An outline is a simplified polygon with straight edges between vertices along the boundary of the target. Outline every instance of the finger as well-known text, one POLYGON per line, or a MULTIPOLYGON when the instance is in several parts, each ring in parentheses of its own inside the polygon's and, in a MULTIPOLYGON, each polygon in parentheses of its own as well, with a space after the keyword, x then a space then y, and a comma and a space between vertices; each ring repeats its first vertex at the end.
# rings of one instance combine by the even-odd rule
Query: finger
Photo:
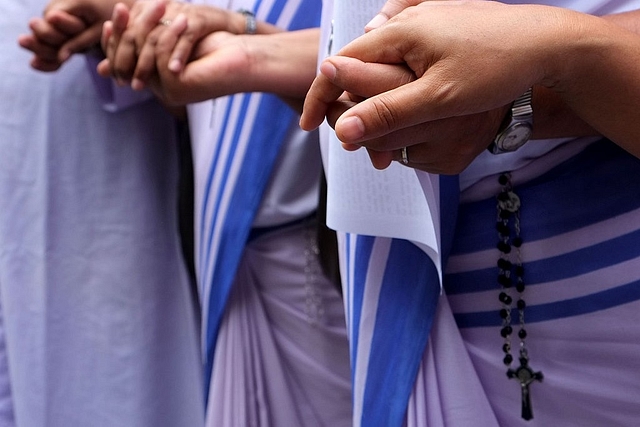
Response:
POLYGON ((147 82, 157 71, 156 61, 157 55, 157 42, 160 32, 165 32, 164 27, 159 26, 150 32, 137 58, 132 76, 131 86, 135 90, 141 90, 146 86, 147 82))
POLYGON ((410 82, 416 79, 415 74, 408 68, 404 65, 373 63, 366 63, 354 58, 342 56, 333 56, 324 61, 320 67, 320 71, 331 80, 332 83, 340 87, 345 91, 364 98, 368 98, 401 86, 410 82))
POLYGON ((192 54, 194 47, 193 38, 184 36, 180 37, 188 29, 188 21, 186 15, 180 13, 173 21, 168 30, 159 41, 158 52, 164 52, 170 49, 171 53, 167 66, 170 71, 177 73, 183 70, 185 65, 192 54))
POLYGON ((299 124, 302 129, 309 131, 317 128, 323 122, 328 109, 329 104, 335 101, 341 96, 344 91, 338 86, 334 84, 324 74, 319 74, 314 80, 305 98, 303 109, 299 124))
POLYGON ((62 62, 58 60, 58 49, 48 45, 40 43, 30 34, 18 36, 18 44, 23 48, 33 52, 34 56, 31 62, 31 66, 36 69, 42 71, 53 71, 51 67, 53 63, 57 63, 56 69, 62 65, 62 62))
POLYGON ((107 52, 109 44, 109 41, 112 36, 113 32, 113 25, 112 21, 108 20, 109 21, 105 21, 102 27, 101 39, 100 42, 103 52, 107 52))
POLYGON ((98 64, 96 68, 97 73, 101 76, 105 78, 107 78, 111 77, 109 60, 105 58, 101 61, 98 64))
POLYGON ((30 62, 30 66, 36 70, 44 72, 52 72, 58 70, 62 64, 58 60, 49 61, 35 55, 30 62))
POLYGON ((68 38, 66 34, 59 31, 47 21, 41 18, 34 18, 29 21, 29 26, 34 36, 39 42, 53 46, 58 46, 65 42, 68 38))
MULTIPOLYGON (((434 170, 435 163, 441 163, 441 157, 434 155, 433 144, 423 143, 425 144, 415 144, 417 145, 403 147, 392 151, 378 152, 371 150, 376 153, 383 153, 389 156, 391 161, 394 161, 404 166, 414 168, 425 170, 434 170), (438 162, 433 161, 437 156, 438 162)), ((445 169, 442 168, 437 170, 442 173, 445 169)))
POLYGON ((370 31, 379 27, 387 21, 392 17, 396 15, 406 8, 412 6, 416 5, 420 3, 425 0, 388 0, 383 6, 379 12, 370 22, 366 24, 365 28, 365 32, 370 31))
POLYGON ((386 24, 375 31, 371 31, 360 36, 350 42, 338 51, 336 56, 343 56, 355 58, 367 63, 401 64, 406 62, 405 57, 415 46, 414 38, 418 36, 409 37, 408 31, 415 31, 415 28, 410 27, 412 21, 405 19, 399 22, 397 19, 392 22, 386 24))
POLYGON ((62 63, 66 61, 72 54, 84 52, 94 47, 99 40, 100 34, 100 27, 97 23, 92 27, 88 29, 85 22, 80 18, 74 15, 58 9, 49 11, 45 15, 45 19, 59 34, 64 36, 61 46, 58 53, 58 60, 62 63))
POLYGON ((459 161, 451 156, 442 156, 444 157, 434 156, 433 152, 420 145, 415 145, 411 147, 407 147, 406 154, 402 155, 402 149, 391 152, 385 152, 391 155, 393 161, 397 162, 403 166, 424 171, 429 173, 446 175, 459 174, 467 164, 459 161))
POLYGON ((144 45, 150 33, 160 25, 166 26, 160 22, 171 22, 171 19, 163 19, 167 8, 167 1, 155 1, 153 2, 140 2, 136 3, 137 7, 132 9, 130 17, 130 21, 132 22, 130 31, 132 34, 135 52, 137 55, 144 45))
POLYGON ((97 24, 90 28, 70 40, 60 48, 59 59, 62 63, 74 53, 85 53, 90 52, 93 48, 98 49, 97 43, 101 36, 102 27, 97 24))
POLYGON ((45 20, 58 31, 68 36, 72 36, 81 32, 87 28, 87 24, 79 17, 61 10, 53 10, 46 13, 45 20))
MULTIPOLYGON (((335 128, 338 138, 344 142, 358 143, 421 123, 476 114, 502 107, 518 96, 512 95, 513 87, 506 90, 500 86, 501 78, 477 84, 472 84, 460 79, 458 74, 451 71, 447 61, 442 61, 428 69, 427 73, 417 80, 365 100, 347 111, 337 120, 335 128)), ((519 86, 514 86, 517 94, 519 86)), ((526 88, 526 82, 522 86, 526 88)))
POLYGON ((49 45, 41 43, 35 38, 30 34, 26 35, 22 35, 18 37, 18 43, 21 47, 30 51, 34 53, 35 57, 40 58, 45 61, 56 61, 57 59, 58 49, 49 45))
POLYGON ((140 89, 144 86, 144 82, 139 79, 133 82, 134 77, 138 64, 140 53, 145 50, 145 62, 141 69, 151 74, 155 68, 155 60, 153 54, 159 33, 166 27, 158 24, 165 12, 166 2, 138 2, 136 10, 129 13, 129 24, 126 30, 121 35, 116 51, 112 60, 114 72, 121 81, 131 81, 133 87, 140 89))
POLYGON ((364 146, 373 151, 386 151, 392 153, 392 159, 412 167, 417 167, 431 172, 448 173, 457 173, 465 169, 472 160, 483 152, 495 134, 500 118, 502 108, 478 114, 443 119, 417 125, 366 142, 364 146))
MULTIPOLYGON (((438 121, 422 123, 397 130, 377 137, 373 137, 359 143, 345 143, 343 140, 343 146, 348 145, 363 147, 377 151, 389 151, 398 150, 404 147, 422 143, 429 138, 434 139, 434 135, 439 140, 445 140, 452 132, 445 128, 439 130, 445 134, 438 134, 437 125, 438 121)), ((456 138, 456 135, 451 136, 456 138)))
POLYGON ((367 149, 367 152, 370 158, 372 165, 377 169, 381 170, 385 169, 390 166, 393 161, 393 153, 388 151, 378 151, 367 149))
POLYGON ((337 100, 327 105, 327 110, 325 115, 328 124, 332 127, 334 127, 337 120, 348 110, 357 104, 357 102, 352 101, 350 94, 344 92, 337 100))
POLYGON ((110 75, 114 77, 118 82, 122 86, 125 82, 123 78, 116 73, 116 64, 115 60, 122 36, 126 29, 129 18, 129 9, 123 4, 119 3, 114 6, 110 27, 111 36, 108 39, 107 48, 105 52, 108 59, 109 59, 110 71, 110 75))

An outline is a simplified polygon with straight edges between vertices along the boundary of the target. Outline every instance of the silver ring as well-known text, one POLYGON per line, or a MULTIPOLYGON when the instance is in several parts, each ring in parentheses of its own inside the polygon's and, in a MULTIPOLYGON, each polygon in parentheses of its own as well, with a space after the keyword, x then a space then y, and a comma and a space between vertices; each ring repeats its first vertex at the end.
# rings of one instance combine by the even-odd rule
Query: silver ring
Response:
POLYGON ((170 19, 167 19, 163 18, 159 20, 159 24, 165 26, 170 26, 172 22, 170 19))
POLYGON ((407 147, 406 146, 402 148, 401 153, 401 162, 405 165, 407 165, 409 162, 407 151, 407 147))

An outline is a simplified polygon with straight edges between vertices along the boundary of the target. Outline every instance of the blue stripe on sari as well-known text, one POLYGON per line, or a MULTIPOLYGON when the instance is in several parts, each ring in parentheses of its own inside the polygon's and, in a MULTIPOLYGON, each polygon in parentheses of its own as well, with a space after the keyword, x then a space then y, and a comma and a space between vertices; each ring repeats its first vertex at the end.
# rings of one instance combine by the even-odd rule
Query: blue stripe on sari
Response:
POLYGON ((440 216, 441 238, 441 245, 440 252, 443 266, 445 265, 450 253, 451 253, 456 226, 456 222, 459 203, 459 178, 457 175, 453 176, 446 176, 442 175, 439 177, 440 195, 440 216))
MULTIPOLYGON (((532 306, 528 305, 526 309, 526 320, 529 324, 539 322, 558 319, 591 313, 611 308, 628 303, 640 300, 640 280, 634 282, 588 295, 575 298, 532 306)), ((454 316, 459 327, 464 328, 489 326, 494 327, 499 327, 502 323, 498 310, 491 311, 468 313, 459 313, 454 316)), ((517 309, 512 309, 512 318, 517 319, 519 315, 517 309)))
MULTIPOLYGON (((243 169, 234 189, 229 205, 227 216, 220 238, 214 272, 210 283, 209 310, 206 314, 206 329, 205 336, 206 352, 205 375, 207 396, 210 377, 212 370, 215 345, 221 320, 251 226, 282 142, 288 133, 295 118, 292 110, 275 96, 265 95, 261 100, 255 123, 260 125, 259 131, 251 132, 249 145, 243 161, 243 169)), ((238 139, 243 123, 238 121, 238 126, 234 133, 234 142, 238 139)))
POLYGON ((406 412, 407 403, 413 387, 431 327, 440 291, 437 269, 426 254, 416 246, 408 241, 393 239, 391 245, 378 301, 378 307, 368 367, 361 426, 401 426, 406 412))
MULTIPOLYGON (((360 321, 362 309, 365 285, 367 277, 367 268, 371 255, 375 238, 370 236, 350 235, 355 237, 356 241, 355 244, 356 250, 354 262, 356 266, 364 266, 361 268, 355 268, 353 283, 353 299, 350 304, 353 323, 350 327, 351 331, 350 337, 351 359, 351 366, 356 366, 356 350, 358 345, 360 326, 360 321)), ((355 371, 352 371, 352 379, 355 380, 355 371)))
MULTIPOLYGON (((407 407, 432 326, 440 293, 438 270, 430 258, 420 249, 409 241, 392 238, 380 291, 366 377, 361 419, 356 421, 356 425, 370 427, 380 426, 389 427, 401 427, 404 423, 407 407)), ((454 229, 459 190, 457 177, 444 177, 440 178, 441 232, 441 254, 445 260, 450 248, 454 229)), ((368 260, 363 256, 354 285, 356 289, 365 285, 365 278, 359 270, 368 268, 368 260)), ((370 254, 372 241, 361 238, 357 241, 370 249, 363 249, 363 254, 370 254)))
MULTIPOLYGON (((202 206, 200 230, 198 235, 201 239, 205 235, 206 213, 209 202, 209 198, 211 194, 211 188, 215 171, 220 160, 220 154, 223 146, 222 141, 229 125, 230 118, 233 104, 233 99, 228 102, 221 128, 219 134, 218 141, 216 141, 216 148, 211 163, 205 186, 203 201, 202 206)), ((198 254, 201 266, 205 266, 208 264, 204 260, 208 258, 210 246, 209 247, 210 242, 206 245, 201 244, 199 254, 198 254)))
MULTIPOLYGON (((523 253, 526 253, 527 242, 554 237, 559 233, 578 230, 582 227, 594 226, 621 215, 640 209, 640 186, 637 181, 630 181, 629 177, 640 176, 640 161, 604 139, 589 147, 585 151, 534 180, 513 189, 522 199, 523 211, 520 224, 524 238, 523 253), (594 179, 590 174, 595 172, 599 179, 594 179)), ((569 249, 564 253, 537 260, 524 261, 525 281, 529 287, 585 276, 590 272, 610 270, 614 275, 616 267, 630 260, 640 258, 640 226, 636 225, 629 232, 589 245, 582 243, 575 249, 569 249)), ((603 282, 598 290, 588 295, 582 295, 558 301, 527 305, 526 314, 528 323, 545 321, 592 313, 640 300, 640 281, 634 280, 624 284, 603 282)), ((449 296, 496 290, 496 310, 454 313, 459 327, 499 326, 502 321, 498 314, 497 294, 499 287, 497 281, 498 267, 492 267, 445 275, 445 289, 449 296)), ((470 249, 485 250, 494 248, 498 238, 495 228, 495 200, 490 200, 461 206, 460 234, 456 238, 456 253, 473 254, 470 249), (471 245, 464 242, 475 239, 471 245)), ((514 310, 514 319, 518 316, 514 310)))
MULTIPOLYGON (((640 256, 640 229, 625 235, 585 248, 564 254, 536 261, 527 261, 525 267, 527 286, 534 286, 542 283, 575 277, 585 273, 615 265, 640 256)), ((496 280, 498 270, 496 266, 479 270, 450 274, 446 275, 445 286, 448 294, 452 295, 491 290, 498 287, 496 280)))
MULTIPOLYGON (((204 313, 204 337, 206 349, 204 372, 205 399, 208 394, 216 342, 221 321, 235 275, 257 211, 282 143, 298 120, 292 110, 276 96, 264 94, 261 98, 245 155, 242 169, 234 188, 221 232, 219 245, 215 248, 211 248, 215 227, 211 227, 203 253, 204 278, 209 277, 207 270, 212 262, 205 262, 215 253, 215 267, 209 283, 202 286, 210 286, 208 313, 204 313)), ((295 17, 302 17, 311 26, 319 26, 321 1, 316 0, 307 0, 302 3, 288 26, 292 28, 300 28, 303 24, 295 21, 295 17)), ((224 167, 225 177, 231 166, 240 135, 246 124, 244 119, 250 100, 256 95, 246 94, 233 97, 243 99, 242 112, 233 131, 232 150, 224 167)), ((220 136, 216 153, 208 179, 203 207, 201 236, 204 237, 204 228, 209 192, 211 188, 213 175, 219 167, 218 158, 227 130, 231 108, 229 107, 220 136)), ((286 0, 278 0, 268 14, 267 21, 275 24, 280 18, 286 4, 286 0)), ((221 199, 225 193, 221 188, 215 203, 215 208, 211 221, 214 225, 221 220, 220 215, 221 199)), ((256 9, 261 5, 258 1, 256 9)), ((226 185, 226 177, 222 189, 226 185)))
POLYGON ((282 11, 286 5, 288 0, 275 0, 267 17, 266 16, 266 21, 270 23, 275 24, 277 23, 277 21, 281 15, 282 11))
POLYGON ((314 0, 304 0, 298 9, 289 28, 291 30, 295 30, 318 27, 320 23, 320 18, 322 7, 322 2, 314 0))
MULTIPOLYGON (((221 209, 221 201, 225 192, 221 190, 226 187, 229 176, 229 171, 234 160, 235 154, 239 141, 239 136, 242 130, 242 124, 245 120, 249 104, 251 99, 250 95, 239 95, 230 101, 224 124, 225 130, 228 126, 229 114, 233 104, 238 100, 241 102, 240 110, 237 118, 236 127, 232 130, 233 134, 232 141, 226 161, 222 166, 217 158, 215 158, 209 173, 208 184, 212 182, 213 175, 222 167, 224 171, 222 175, 223 179, 220 185, 220 190, 213 204, 214 210, 211 219, 211 223, 215 224, 218 222, 221 209)), ((211 227, 208 234, 205 247, 210 250, 213 237, 215 231, 215 227, 211 227)), ((203 277, 208 277, 210 263, 203 263, 205 270, 203 277)), ((227 132, 220 134, 218 146, 222 148, 222 142, 227 132)), ((210 185, 208 185, 205 192, 207 199, 211 190, 210 185)), ((220 153, 220 148, 216 152, 216 156, 220 153)), ((208 250, 206 254, 207 259, 209 255, 208 250)), ((204 215, 202 222, 204 225, 204 215)))
MULTIPOLYGON (((525 242, 540 240, 578 229, 630 211, 640 206, 640 186, 636 186, 634 191, 621 192, 616 190, 630 183, 640 172, 640 160, 630 155, 611 142, 604 140, 590 146, 573 158, 557 166, 540 177, 515 188, 522 201, 521 220, 523 225, 522 236, 525 242), (577 197, 595 202, 590 205, 566 203, 577 197), (607 203, 598 203, 599 200, 607 200, 607 203), (527 200, 535 200, 530 205, 527 200), (544 185, 545 191, 539 191, 544 185)), ((454 251, 460 254, 474 252, 494 247, 498 239, 492 230, 490 234, 474 231, 476 220, 457 224, 458 233, 466 238, 456 240, 454 251)), ((478 222, 490 224, 496 222, 495 198, 461 205, 460 213, 470 210, 475 212, 478 222)))

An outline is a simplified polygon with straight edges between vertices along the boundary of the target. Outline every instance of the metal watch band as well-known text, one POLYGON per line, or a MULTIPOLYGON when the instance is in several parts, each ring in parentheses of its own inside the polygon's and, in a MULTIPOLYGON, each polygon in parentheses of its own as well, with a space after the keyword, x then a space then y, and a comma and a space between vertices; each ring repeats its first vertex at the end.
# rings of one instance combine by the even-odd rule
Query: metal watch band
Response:
POLYGON ((512 120, 522 121, 523 120, 531 120, 533 116, 532 101, 532 88, 529 88, 525 93, 515 100, 512 106, 511 113, 512 111, 512 120))
POLYGON ((529 88, 527 91, 516 99, 511 106, 509 113, 505 118, 504 122, 495 138, 487 148, 492 154, 501 154, 515 151, 527 142, 532 132, 533 111, 532 104, 532 88, 529 88))

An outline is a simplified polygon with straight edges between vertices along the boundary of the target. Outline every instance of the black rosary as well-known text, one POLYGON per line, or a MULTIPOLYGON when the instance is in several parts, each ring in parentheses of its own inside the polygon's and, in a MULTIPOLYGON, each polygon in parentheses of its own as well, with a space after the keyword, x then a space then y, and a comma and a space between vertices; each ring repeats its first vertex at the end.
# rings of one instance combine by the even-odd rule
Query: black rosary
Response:
POLYGON ((535 381, 542 381, 543 375, 529 367, 529 360, 525 340, 527 336, 524 314, 526 304, 523 298, 523 293, 525 289, 524 276, 524 268, 522 264, 520 249, 522 242, 520 235, 520 197, 513 191, 509 173, 504 173, 499 176, 499 182, 502 188, 497 197, 497 220, 496 225, 499 240, 497 246, 500 251, 500 257, 497 264, 499 270, 498 279, 501 289, 499 296, 502 307, 499 313, 502 320, 501 335, 504 339, 503 349, 504 355, 503 362, 508 368, 507 373, 508 379, 516 379, 520 384, 522 396, 522 419, 529 420, 533 418, 529 386, 535 381), (516 305, 518 311, 519 325, 518 335, 519 341, 519 366, 515 369, 510 368, 514 358, 511 353, 511 335, 513 331, 511 315, 512 311, 511 306, 513 299, 509 293, 513 286, 519 295, 516 305))

